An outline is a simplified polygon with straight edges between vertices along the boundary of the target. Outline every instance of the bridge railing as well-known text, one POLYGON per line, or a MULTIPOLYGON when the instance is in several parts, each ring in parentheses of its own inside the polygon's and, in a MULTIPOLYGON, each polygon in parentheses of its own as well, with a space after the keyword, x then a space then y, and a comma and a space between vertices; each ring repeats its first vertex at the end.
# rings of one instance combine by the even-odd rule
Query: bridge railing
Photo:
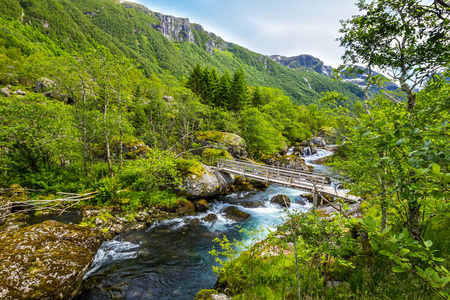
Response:
POLYGON ((327 184, 327 180, 324 176, 316 175, 310 172, 298 171, 290 169, 270 166, 261 164, 255 164, 240 160, 233 160, 219 159, 217 163, 218 170, 231 171, 238 175, 245 177, 255 177, 261 180, 276 182, 284 181, 284 183, 295 184, 319 185, 322 186, 327 184))

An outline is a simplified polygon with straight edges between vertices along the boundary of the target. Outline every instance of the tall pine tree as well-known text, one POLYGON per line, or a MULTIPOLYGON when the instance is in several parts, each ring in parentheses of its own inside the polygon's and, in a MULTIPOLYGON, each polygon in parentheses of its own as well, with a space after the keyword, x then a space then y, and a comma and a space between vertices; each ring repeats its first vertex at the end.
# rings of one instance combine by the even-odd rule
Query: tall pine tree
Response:
POLYGON ((228 70, 226 70, 224 74, 220 77, 217 87, 215 95, 215 102, 214 102, 216 106, 228 109, 230 109, 231 93, 231 80, 230 75, 228 70))
POLYGON ((231 87, 231 105, 230 109, 237 111, 243 110, 249 106, 249 101, 250 99, 248 91, 248 86, 246 80, 246 76, 244 71, 242 67, 237 69, 233 76, 231 87))
POLYGON ((202 88, 203 72, 204 72, 200 64, 197 64, 196 66, 191 73, 188 79, 186 86, 187 87, 193 91, 196 95, 199 95, 202 88))
POLYGON ((211 73, 207 67, 203 72, 203 76, 202 77, 200 95, 203 101, 203 103, 207 104, 211 104, 213 100, 214 96, 214 93, 215 85, 212 78, 211 73))
POLYGON ((254 90, 252 100, 252 105, 257 108, 260 108, 263 104, 263 100, 261 92, 259 87, 256 87, 254 90))

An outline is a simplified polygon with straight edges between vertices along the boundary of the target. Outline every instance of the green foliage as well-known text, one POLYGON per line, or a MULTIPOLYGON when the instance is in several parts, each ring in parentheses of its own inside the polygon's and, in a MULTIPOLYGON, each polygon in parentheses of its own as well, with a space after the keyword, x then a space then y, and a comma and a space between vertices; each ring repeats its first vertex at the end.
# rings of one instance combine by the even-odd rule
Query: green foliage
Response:
POLYGON ((228 106, 231 110, 240 111, 245 110, 250 104, 248 89, 246 78, 244 70, 241 68, 234 73, 231 83, 231 89, 230 102, 228 106))
POLYGON ((285 224, 278 227, 277 231, 264 240, 255 244, 253 243, 261 238, 261 232, 254 230, 240 230, 253 242, 245 244, 236 240, 230 241, 226 237, 214 239, 220 245, 221 251, 214 249, 210 252, 221 266, 212 268, 220 274, 218 281, 226 285, 227 294, 235 299, 251 299, 255 298, 274 299, 313 297, 324 295, 322 287, 331 279, 340 280, 347 279, 354 266, 348 259, 359 254, 358 243, 352 238, 350 231, 353 226, 353 221, 337 216, 333 219, 323 219, 316 212, 310 213, 297 213, 288 215, 285 224), (295 288, 299 279, 300 289, 295 288))
POLYGON ((450 171, 450 152, 448 134, 448 95, 449 85, 444 76, 434 78, 424 90, 417 94, 417 103, 413 111, 392 101, 389 96, 379 96, 367 102, 371 115, 361 115, 360 120, 361 124, 352 130, 346 143, 345 160, 334 160, 335 167, 344 172, 354 181, 351 187, 353 191, 366 196, 366 216, 364 226, 371 235, 379 253, 388 257, 395 263, 392 270, 398 273, 407 272, 418 277, 435 293, 445 298, 448 297, 447 283, 449 274, 446 270, 446 259, 449 255, 446 243, 439 242, 432 251, 433 240, 423 240, 424 235, 433 237, 440 241, 450 233, 441 226, 449 219, 449 209, 447 201, 449 196, 447 175, 450 171), (445 259, 435 256, 435 249, 445 259), (440 228, 440 237, 434 232, 440 228))
POLYGON ((243 137, 247 144, 247 150, 255 155, 268 154, 272 154, 279 151, 280 149, 284 148, 284 144, 285 140, 280 131, 269 122, 270 116, 266 115, 255 108, 251 108, 242 112, 242 122, 241 122, 243 137))
POLYGON ((203 150, 202 155, 202 156, 207 164, 212 165, 217 165, 217 160, 220 158, 227 159, 231 159, 232 157, 228 151, 221 149, 212 149, 208 148, 203 150))
POLYGON ((181 182, 180 174, 177 169, 177 162, 175 159, 173 154, 169 152, 156 150, 153 150, 148 154, 148 158, 126 162, 123 167, 123 170, 119 177, 121 181, 124 185, 129 187, 136 191, 146 191, 148 192, 163 189, 170 187, 179 185, 181 182))

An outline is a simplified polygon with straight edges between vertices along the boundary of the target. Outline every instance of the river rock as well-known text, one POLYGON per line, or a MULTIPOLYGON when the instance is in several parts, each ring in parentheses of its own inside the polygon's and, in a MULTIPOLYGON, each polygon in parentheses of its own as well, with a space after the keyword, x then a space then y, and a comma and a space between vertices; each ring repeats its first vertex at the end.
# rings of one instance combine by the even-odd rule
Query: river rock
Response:
POLYGON ((200 220, 197 218, 189 218, 184 220, 184 223, 188 226, 194 227, 199 225, 200 224, 200 220))
POLYGON ((210 204, 209 206, 208 202, 204 199, 200 200, 195 202, 195 207, 196 211, 202 212, 206 211, 210 209, 210 204))
POLYGON ((212 223, 216 222, 218 218, 216 214, 211 213, 206 216, 207 217, 202 218, 202 221, 209 222, 207 223, 212 223))
POLYGON ((247 157, 246 145, 245 140, 241 137, 235 134, 216 131, 206 131, 197 133, 194 138, 194 142, 199 146, 199 153, 195 153, 200 155, 204 148, 219 149, 225 149, 234 157, 239 159, 247 157))
POLYGON ((264 201, 246 200, 243 200, 239 201, 233 201, 233 204, 236 204, 246 208, 255 208, 264 207, 265 205, 264 201))
POLYGON ((193 202, 186 200, 187 201, 180 202, 176 210, 177 214, 181 216, 187 215, 191 215, 193 214, 195 210, 195 206, 193 202))
POLYGON ((217 195, 223 192, 232 184, 234 180, 234 176, 227 173, 223 173, 216 170, 210 166, 202 165, 202 169, 200 173, 194 174, 183 175, 183 182, 182 193, 188 198, 192 199, 199 198, 203 198, 212 196, 217 195))
POLYGON ((303 196, 298 196, 296 197, 295 198, 295 203, 303 206, 307 204, 306 203, 307 199, 302 197, 303 196))
POLYGON ((315 146, 321 147, 325 147, 327 144, 324 138, 322 137, 313 137, 311 140, 312 144, 313 142, 315 146))
POLYGON ((251 215, 238 209, 236 206, 229 206, 223 210, 223 212, 226 216, 228 218, 237 221, 243 221, 251 217, 251 215))
POLYGON ((283 207, 290 207, 291 200, 290 199, 287 195, 280 194, 281 195, 274 196, 269 202, 277 204, 283 207))
POLYGON ((100 232, 90 228, 64 224, 54 221, 45 221, 45 222, 20 229, 16 231, 0 232, 0 259, 1 263, 0 270, 0 299, 71 299, 76 293, 84 275, 89 270, 94 257, 103 240, 100 232))

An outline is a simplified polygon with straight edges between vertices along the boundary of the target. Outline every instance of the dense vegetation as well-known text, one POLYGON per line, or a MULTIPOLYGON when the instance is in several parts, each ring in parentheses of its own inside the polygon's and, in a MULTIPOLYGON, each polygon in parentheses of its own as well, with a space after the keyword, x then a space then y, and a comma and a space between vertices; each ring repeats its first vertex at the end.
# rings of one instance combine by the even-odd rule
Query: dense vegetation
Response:
POLYGON ((188 24, 196 42, 187 41, 172 43, 153 27, 161 22, 153 12, 139 5, 128 4, 123 5, 111 0, 100 1, 96 0, 78 0, 74 1, 62 0, 39 1, 35 0, 18 1, 12 0, 2 0, 0 23, 3 29, 0 35, 0 47, 17 48, 23 54, 27 56, 37 51, 43 51, 49 55, 58 55, 64 52, 82 52, 100 45, 107 47, 112 54, 134 59, 148 78, 153 72, 163 77, 174 76, 179 80, 188 75, 197 64, 210 67, 215 66, 219 73, 224 73, 227 68, 232 72, 243 67, 251 85, 278 88, 295 103, 307 105, 317 101, 324 91, 337 90, 345 94, 350 104, 362 99, 360 90, 354 84, 333 82, 330 78, 309 70, 292 70, 282 66, 260 54, 255 53, 236 45, 226 43, 219 38, 215 41, 209 34, 194 24, 188 24), (206 47, 212 40, 218 46, 210 52, 206 47))
POLYGON ((382 92, 375 95, 349 84, 335 82, 310 70, 293 70, 283 67, 260 55, 219 40, 220 47, 209 52, 207 45, 211 37, 200 29, 192 29, 195 43, 170 41, 150 25, 161 22, 155 14, 137 5, 123 6, 114 1, 60 0, 0 0, 0 83, 3 89, 0 98, 0 187, 15 183, 49 193, 96 190, 100 193, 90 201, 98 205, 120 205, 132 211, 140 206, 171 207, 184 200, 176 194, 183 175, 196 172, 223 152, 195 156, 195 136, 198 132, 219 131, 239 134, 245 139, 249 153, 256 159, 266 154, 275 154, 289 145, 296 145, 314 135, 323 135, 336 142, 345 141, 333 161, 334 170, 343 173, 352 192, 364 198, 361 220, 352 219, 344 214, 329 220, 321 213, 287 214, 286 223, 266 240, 252 247, 222 239, 220 243, 229 259, 222 262, 220 281, 234 299, 327 298, 449 298, 449 203, 450 159, 449 120, 450 74, 432 75, 433 71, 448 67, 448 40, 449 9, 446 2, 437 1, 431 6, 416 0, 357 2, 364 14, 343 23, 341 43, 348 49, 345 57, 348 64, 365 64, 370 83, 382 92), (383 78, 371 75, 372 67, 393 70, 403 91, 395 92, 383 90, 383 78), (382 48, 372 48, 377 42, 404 37, 403 49, 384 41, 382 48), (427 86, 416 93, 407 85, 412 79, 427 86), (239 259, 233 246, 245 247, 239 259), (327 287, 333 281, 340 281, 337 287, 327 287))
MULTIPOLYGON (((317 212, 306 214, 287 214, 286 223, 264 241, 250 247, 235 241, 219 240, 222 255, 229 256, 230 260, 222 262, 218 288, 228 290, 233 299, 308 299, 313 298, 336 299, 450 299, 449 244, 450 157, 449 122, 449 71, 441 71, 448 66, 449 48, 448 26, 450 22, 450 6, 444 0, 425 5, 422 1, 379 1, 361 1, 357 3, 363 14, 343 23, 341 43, 348 48, 344 58, 349 64, 360 63, 366 64, 369 82, 382 89, 378 95, 370 95, 368 85, 364 104, 353 112, 339 104, 342 97, 339 93, 327 93, 322 100, 332 114, 350 116, 359 124, 346 128, 345 141, 333 159, 332 166, 343 178, 347 178, 347 188, 364 199, 361 208, 362 215, 359 219, 349 218, 345 213, 333 216, 317 212), (395 72, 393 77, 402 88, 402 93, 390 92, 384 89, 384 79, 371 74, 372 66, 395 72), (410 87, 420 83, 426 86, 419 92, 413 91, 410 87), (237 259, 232 246, 240 247, 242 253, 237 259)), ((349 66, 342 66, 342 70, 350 70, 349 66)), ((212 255, 218 255, 220 251, 213 250, 212 255)))

